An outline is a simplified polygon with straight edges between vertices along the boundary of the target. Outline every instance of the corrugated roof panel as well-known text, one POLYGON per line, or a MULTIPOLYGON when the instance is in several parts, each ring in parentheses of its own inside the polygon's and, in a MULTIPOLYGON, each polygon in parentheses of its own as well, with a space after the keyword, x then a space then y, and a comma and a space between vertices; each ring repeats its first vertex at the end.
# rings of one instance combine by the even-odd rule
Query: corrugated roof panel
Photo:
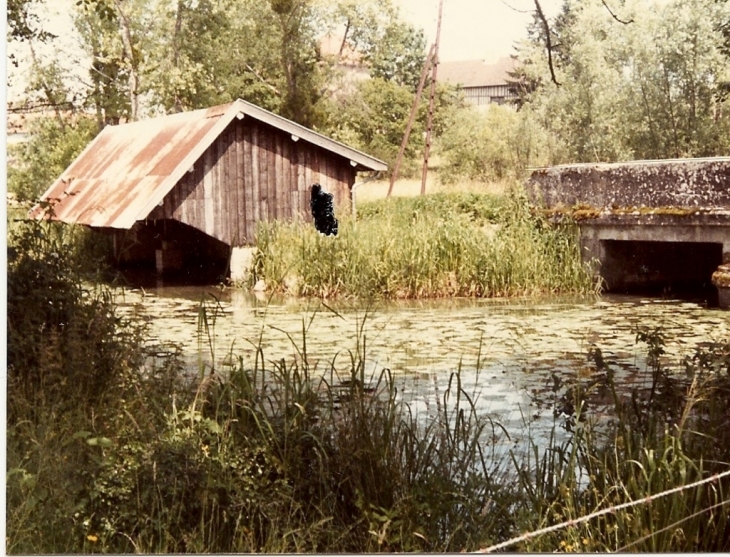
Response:
POLYGON ((149 214, 164 198, 190 167, 202 156, 204 152, 219 136, 234 118, 238 111, 236 103, 232 103, 206 110, 206 120, 197 133, 181 130, 179 138, 173 141, 170 148, 175 149, 177 163, 172 171, 165 177, 165 182, 148 197, 142 199, 137 215, 137 221, 146 218, 149 214))
MULTIPOLYGON (((131 228, 136 221, 144 219, 147 215, 140 217, 140 208, 144 203, 149 198, 164 185, 167 180, 167 176, 154 176, 150 175, 141 179, 135 183, 125 196, 125 199, 134 199, 136 203, 124 203, 120 200, 109 204, 116 209, 110 216, 111 221, 114 222, 116 227, 123 228, 131 228)), ((94 226, 103 226, 96 223, 94 226)))
POLYGON ((151 147, 154 148, 158 147, 162 150, 167 150, 168 152, 150 171, 151 175, 166 176, 172 174, 177 167, 182 161, 186 154, 190 152, 204 137, 218 120, 217 118, 208 118, 205 124, 191 133, 184 129, 178 130, 167 142, 159 137, 151 147))
POLYGON ((96 157, 79 157, 65 170, 64 175, 73 176, 82 176, 92 178, 101 175, 109 161, 113 160, 119 155, 118 151, 120 147, 112 148, 113 137, 106 127, 97 137, 92 144, 97 153, 96 157))
MULTIPOLYGON (((183 160, 205 137, 218 121, 228 105, 205 109, 116 126, 108 126, 66 170, 44 195, 42 199, 59 199, 54 208, 55 218, 67 222, 103 227, 128 228, 145 215, 139 216, 142 209, 155 194, 165 196, 158 188, 173 187, 174 183, 167 183, 183 160)), ((32 216, 40 216, 37 210, 32 216)))

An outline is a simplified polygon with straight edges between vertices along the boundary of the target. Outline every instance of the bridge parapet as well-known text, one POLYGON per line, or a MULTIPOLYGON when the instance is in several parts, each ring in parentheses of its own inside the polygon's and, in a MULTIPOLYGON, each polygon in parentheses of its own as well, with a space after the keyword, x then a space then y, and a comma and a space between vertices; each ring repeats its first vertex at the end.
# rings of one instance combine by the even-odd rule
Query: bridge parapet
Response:
POLYGON ((597 209, 607 208, 664 207, 699 208, 721 208, 730 209, 730 156, 699 159, 684 159, 564 165, 534 170, 527 184, 528 194, 533 202, 551 208, 585 206, 597 209))

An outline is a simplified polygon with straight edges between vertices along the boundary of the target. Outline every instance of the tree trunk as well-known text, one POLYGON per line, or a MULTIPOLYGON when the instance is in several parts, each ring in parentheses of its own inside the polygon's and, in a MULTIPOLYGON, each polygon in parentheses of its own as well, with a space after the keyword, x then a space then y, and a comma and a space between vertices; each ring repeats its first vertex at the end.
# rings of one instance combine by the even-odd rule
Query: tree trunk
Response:
MULTIPOLYGON (((172 42, 173 48, 173 66, 177 69, 179 65, 179 47, 180 33, 182 28, 184 4, 184 0, 178 0, 173 40, 172 42)), ((175 96, 174 108, 175 112, 183 112, 183 107, 181 101, 176 91, 175 96)))
MULTIPOLYGON (((40 79, 42 88, 49 105, 53 107, 55 115, 61 129, 61 130, 65 130, 65 125, 58 102, 47 80, 41 74, 40 79)), ((28 39, 28 43, 30 48, 31 56, 33 63, 36 68, 40 68, 33 43, 32 39, 28 39)))
POLYGON ((122 9, 120 0, 114 0, 114 4, 116 9, 119 22, 119 27, 124 49, 125 56, 129 59, 129 78, 128 82, 130 103, 130 120, 135 122, 138 118, 139 92, 138 94, 139 81, 137 63, 135 59, 130 28, 128 19, 122 9))

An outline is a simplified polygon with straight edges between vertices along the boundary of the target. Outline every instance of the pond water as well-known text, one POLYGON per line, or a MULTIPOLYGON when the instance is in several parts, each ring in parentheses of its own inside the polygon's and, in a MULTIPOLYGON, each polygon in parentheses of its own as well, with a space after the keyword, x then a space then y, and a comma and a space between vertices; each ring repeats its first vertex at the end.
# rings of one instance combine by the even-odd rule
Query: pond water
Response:
POLYGON ((458 299, 367 303, 348 301, 328 301, 257 297, 244 291, 214 287, 164 287, 148 289, 120 289, 117 296, 121 311, 148 321, 150 343, 182 345, 187 369, 192 374, 224 369, 232 356, 241 357, 246 365, 253 366, 257 346, 261 345, 266 361, 301 359, 303 326, 306 330, 307 361, 324 374, 332 365, 348 378, 350 358, 364 338, 366 350, 366 374, 376 376, 386 367, 395 375, 401 396, 420 417, 435 414, 437 397, 443 396, 453 371, 460 369, 464 391, 476 396, 478 410, 492 416, 510 432, 524 431, 528 424, 532 434, 547 434, 555 424, 552 409, 554 374, 564 380, 590 376, 595 370, 586 357, 591 346, 599 347, 623 386, 650 381, 646 366, 646 346, 635 342, 637 327, 662 327, 667 343, 664 364, 680 371, 682 358, 693 353, 698 343, 730 339, 730 311, 710 309, 697 302, 608 295, 600 298, 458 299), (206 305, 207 332, 199 319, 201 304, 206 305))

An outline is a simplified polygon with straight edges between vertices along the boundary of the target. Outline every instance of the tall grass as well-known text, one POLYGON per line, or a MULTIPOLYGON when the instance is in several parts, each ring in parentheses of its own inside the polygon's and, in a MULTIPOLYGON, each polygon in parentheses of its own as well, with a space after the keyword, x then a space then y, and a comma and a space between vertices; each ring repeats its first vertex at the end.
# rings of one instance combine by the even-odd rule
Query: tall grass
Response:
POLYGON ((728 511, 730 507, 730 482, 726 480, 695 487, 690 486, 711 474, 730 470, 730 457, 727 403, 730 392, 730 343, 721 343, 698 348, 694 355, 685 359, 685 373, 663 368, 658 357, 663 351, 664 338, 659 330, 639 330, 636 338, 648 346, 647 385, 622 394, 614 380, 614 373, 596 348, 591 351, 598 378, 584 383, 574 382, 564 390, 560 408, 569 400, 571 410, 564 417, 574 436, 562 444, 551 442, 547 450, 541 453, 534 444, 533 466, 521 467, 516 461, 523 493, 527 494, 534 513, 528 513, 522 530, 529 531, 560 523, 568 523, 566 527, 514 546, 523 551, 565 551, 588 552, 600 551, 665 552, 726 551, 730 546, 728 511), (593 389, 610 392, 613 418, 609 427, 592 423, 589 417, 593 389), (579 524, 569 523, 602 510, 642 500, 643 503, 598 516, 579 524), (678 487, 678 492, 662 497, 651 498, 678 487))
POLYGON ((438 194, 413 200, 393 199, 366 205, 359 209, 360 220, 341 219, 339 236, 333 237, 321 236, 311 226, 299 223, 260 225, 257 237, 258 254, 253 274, 254 280, 262 279, 273 288, 307 296, 340 296, 404 298, 455 296, 511 296, 544 293, 588 293, 598 288, 590 268, 581 261, 577 228, 569 225, 554 226, 531 214, 525 200, 516 195, 503 199, 487 196, 438 194))
POLYGON ((164 398, 174 393, 177 380, 174 367, 151 369, 146 377, 139 375, 140 367, 147 357, 143 348, 143 327, 138 323, 122 320, 116 313, 116 306, 109 292, 84 282, 72 241, 74 232, 53 223, 32 222, 17 226, 9 240, 7 310, 8 396, 6 493, 8 538, 6 549, 11 553, 79 552, 88 550, 80 531, 84 505, 95 497, 92 487, 94 474, 104 457, 104 450, 117 434, 114 425, 120 415, 130 415, 147 434, 160 424, 164 398))
MULTIPOLYGON (((32 431, 25 422, 15 422, 8 484, 11 506, 9 526, 10 552, 292 552, 451 551, 498 539, 497 531, 511 530, 500 467, 488 457, 488 447, 479 442, 491 421, 478 413, 455 373, 435 419, 424 424, 398 396, 396 384, 388 369, 372 375, 365 372, 366 338, 363 334, 355 350, 331 361, 325 369, 314 369, 309 365, 303 336, 298 359, 268 361, 259 349, 250 368, 242 360, 226 375, 213 373, 198 379, 191 390, 169 389, 154 394, 161 386, 154 373, 141 375, 135 389, 121 388, 119 403, 91 433, 88 419, 72 413, 60 428, 42 419, 32 431), (21 456, 24 441, 33 445, 32 451, 57 460, 28 459, 21 456), (51 428, 57 441, 33 436, 38 427, 51 428), (77 420, 79 431, 72 428, 70 419, 77 420)), ((78 407, 89 409, 88 401, 77 400, 78 407)))

